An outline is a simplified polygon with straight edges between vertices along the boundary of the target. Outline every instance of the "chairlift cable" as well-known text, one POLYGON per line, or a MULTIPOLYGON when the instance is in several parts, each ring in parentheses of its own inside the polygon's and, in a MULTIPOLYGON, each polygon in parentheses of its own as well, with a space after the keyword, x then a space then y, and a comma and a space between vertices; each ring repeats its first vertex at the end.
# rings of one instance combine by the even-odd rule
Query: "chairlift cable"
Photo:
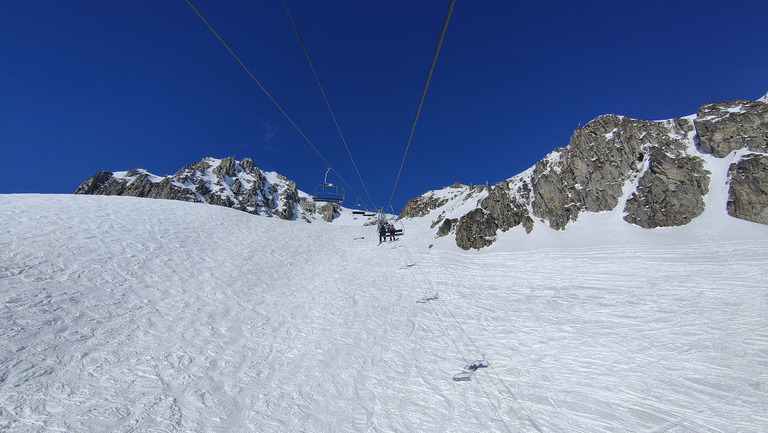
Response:
POLYGON ((394 184, 393 190, 389 202, 390 206, 391 205, 404 164, 416 126, 426 95, 427 91, 436 63, 441 46, 443 42, 449 21, 455 4, 455 0, 450 0, 450 1, 433 57, 427 78, 411 129, 404 153, 394 184))
MULTIPOLYGON (((286 112, 271 95, 242 61, 192 3, 191 0, 185 0, 187 3, 233 57, 278 109, 325 163, 329 170, 334 171, 343 183, 348 186, 356 197, 359 197, 343 178, 331 165, 323 155, 286 112)), ((388 207, 392 208, 392 202, 399 178, 401 174, 404 163, 421 109, 426 95, 427 90, 436 62, 453 8, 455 0, 451 0, 446 15, 427 79, 417 111, 398 173, 388 207)), ((443 304, 442 308, 450 313, 455 324, 462 330, 459 335, 463 333, 475 350, 479 350, 476 345, 463 328, 460 323, 449 309, 443 304)), ((320 86, 322 92, 335 123, 341 136, 341 131, 336 122, 335 117, 328 102, 324 92, 320 86)), ((420 269, 418 269, 424 279, 430 287, 433 287, 430 281, 426 277, 420 269)), ((466 359, 460 349, 456 341, 451 338, 461 356, 466 359)), ((434 306, 431 306, 437 315, 440 321, 444 322, 441 316, 437 311, 434 306)), ((511 394, 511 391, 505 382, 497 377, 497 378, 507 389, 511 394)), ((342 134, 342 139, 349 155, 352 159, 351 155, 342 134)), ((306 51, 297 30, 296 32, 306 55, 306 51)), ((355 164, 355 168, 359 177, 360 175, 355 164)), ((314 69, 310 63, 314 75, 314 69)), ((327 171, 326 173, 326 182, 327 180, 327 171)), ((365 186, 361 179, 361 183, 365 186)), ((318 79, 318 86, 320 84, 318 79)), ((366 194, 368 192, 366 187, 366 194)), ((317 77, 315 73, 316 81, 317 77)), ((487 397, 487 392, 485 391, 487 397)))
MULTIPOLYGON (((465 365, 469 365, 473 362, 473 358, 467 356, 462 347, 478 354, 482 354, 477 345, 463 326, 456 317, 450 307, 445 302, 442 297, 435 297, 426 303, 432 311, 443 330, 445 336, 450 341, 465 365)), ((490 407, 496 412, 499 420, 503 423, 506 430, 512 431, 502 414, 503 404, 498 396, 504 393, 502 387, 506 389, 510 396, 516 401, 518 400, 507 384, 493 371, 489 371, 491 375, 489 383, 498 393, 494 399, 484 383, 476 378, 482 393, 490 407)), ((432 280, 426 276, 420 266, 409 266, 408 263, 415 263, 405 242, 396 248, 411 276, 417 286, 428 287, 431 293, 437 293, 432 280)), ((520 420, 521 414, 511 405, 510 409, 517 419, 520 420)), ((466 368, 463 373, 467 372, 466 368)))
MULTIPOLYGON (((460 346, 464 346, 477 354, 482 354, 482 352, 442 297, 436 297, 433 302, 426 302, 442 326, 446 336, 450 340, 465 364, 471 363, 473 359, 467 357, 460 346), (454 333, 449 328, 456 330, 457 338, 453 337, 454 333), (467 343, 472 347, 466 347, 467 343), (449 315, 451 320, 448 320, 449 315)), ((397 248, 401 258, 411 272, 411 276, 414 280, 417 286, 428 287, 430 293, 438 293, 434 283, 415 262, 406 244, 404 243, 397 248), (414 263, 411 267, 408 263, 414 263)), ((489 368, 491 386, 501 394, 504 388, 515 402, 519 402, 515 394, 504 380, 497 374, 493 368, 489 368)), ((490 393, 480 381, 478 382, 489 404, 494 409, 507 430, 512 430, 502 415, 500 407, 504 405, 496 395, 496 405, 493 404, 490 393)), ((517 420, 521 420, 522 414, 510 404, 510 409, 517 420)))
POLYGON ((317 148, 287 113, 260 82, 233 50, 216 31, 213 27, 204 17, 198 9, 192 4, 191 0, 185 0, 187 3, 226 49, 264 93, 304 139, 331 170, 335 172, 339 178, 350 190, 356 196, 358 196, 338 172, 332 166, 321 152, 317 148))
POLYGON ((334 112, 329 102, 309 55, 299 31, 288 6, 286 0, 282 0, 285 9, 302 49, 307 60, 316 82, 325 102, 335 126, 338 132, 347 153, 350 159, 371 205, 374 203, 361 176, 360 172, 350 151, 348 145, 339 125, 334 112))

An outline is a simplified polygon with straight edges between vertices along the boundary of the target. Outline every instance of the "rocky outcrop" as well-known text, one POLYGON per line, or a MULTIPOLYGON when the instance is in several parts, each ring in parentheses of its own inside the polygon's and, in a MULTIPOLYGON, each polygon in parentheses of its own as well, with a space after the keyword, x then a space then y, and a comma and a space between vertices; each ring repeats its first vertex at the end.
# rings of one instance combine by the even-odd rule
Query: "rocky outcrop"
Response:
MULTIPOLYGON (((494 223, 498 229, 504 232, 513 227, 523 224, 529 234, 533 227, 533 221, 530 216, 525 202, 526 198, 525 195, 519 196, 510 194, 509 183, 505 181, 500 183, 489 189, 488 196, 480 201, 480 208, 484 209, 489 217, 493 219, 494 223)), ((527 182, 523 182, 522 189, 529 189, 527 182)))
POLYGON ((763 224, 768 224, 768 155, 762 154, 754 154, 746 156, 730 166, 728 172, 728 176, 730 183, 727 210, 728 214, 734 217, 763 224))
POLYGON ((568 146, 557 150, 535 165, 532 180, 533 196, 532 208, 534 216, 547 220, 552 228, 564 229, 569 222, 577 219, 580 212, 600 212, 615 208, 623 194, 623 187, 630 177, 638 173, 647 152, 654 148, 677 155, 682 155, 687 147, 686 139, 693 128, 692 124, 684 119, 677 119, 670 121, 642 121, 614 115, 606 115, 597 118, 585 126, 576 130, 568 146))
MULTIPOLYGON (((300 203, 300 197, 295 182, 289 181, 286 186, 279 194, 280 201, 284 203, 300 203)), ((296 206, 291 206, 287 207, 284 207, 275 211, 275 215, 282 219, 288 220, 292 220, 296 218, 297 208, 296 206)))
POLYGON ((499 234, 521 224, 529 234, 535 227, 535 220, 562 231, 583 212, 610 211, 622 206, 624 221, 644 228, 671 227, 687 224, 704 212, 712 174, 707 170, 704 156, 708 154, 719 158, 730 157, 735 159, 728 172, 729 186, 728 215, 768 225, 768 94, 757 101, 731 101, 702 105, 696 115, 661 121, 648 121, 613 115, 600 116, 574 132, 567 146, 556 149, 524 173, 492 186, 486 185, 471 187, 455 184, 450 196, 443 191, 431 191, 411 200, 400 216, 418 219, 438 209, 438 215, 431 224, 438 238, 453 234, 457 245, 465 249, 489 246, 499 234))
POLYGON ((702 151, 723 158, 733 151, 740 149, 747 149, 753 152, 768 152, 768 104, 761 101, 728 101, 702 105, 698 111, 694 121, 698 138, 698 144, 702 151))
POLYGON ((700 157, 686 156, 673 157, 658 148, 652 148, 649 157, 649 166, 640 179, 636 190, 628 199, 624 209, 625 215, 624 220, 644 228, 680 226, 688 223, 704 211, 705 205, 703 197, 709 190, 709 172, 703 169, 704 162, 700 157))
POLYGON ((160 182, 154 183, 146 197, 150 198, 165 199, 194 202, 196 197, 192 191, 176 184, 168 178, 163 178, 160 182))
POLYGON ((515 194, 511 194, 510 181, 504 181, 493 186, 488 185, 475 189, 484 191, 487 195, 478 202, 478 208, 471 211, 458 219, 445 219, 437 232, 437 238, 452 232, 456 233, 456 244, 463 249, 481 248, 489 245, 494 241, 497 231, 505 231, 522 224, 528 234, 533 228, 533 222, 529 212, 526 200, 528 199, 530 190, 527 182, 522 182, 515 194))
MULTIPOLYGON (((431 210, 438 208, 442 206, 449 201, 449 198, 444 196, 436 196, 433 192, 428 192, 423 195, 411 198, 401 210, 400 217, 411 218, 418 218, 423 217, 429 214, 431 210)), ((452 186, 451 188, 456 188, 452 186)))
POLYGON ((325 203, 317 208, 317 213, 327 222, 333 221, 334 218, 340 216, 340 211, 339 206, 333 203, 325 203))
MULTIPOLYGON (((97 172, 77 188, 74 194, 119 195, 198 202, 228 207, 255 214, 276 217, 288 220, 302 219, 309 222, 315 210, 314 204, 307 205, 298 190, 295 183, 276 173, 262 171, 248 158, 238 161, 233 157, 221 159, 207 158, 184 167, 171 176, 156 176, 142 169, 135 169, 124 172, 97 172)), ((338 210, 331 207, 330 209, 320 208, 323 219, 329 221, 338 215, 338 210)))
POLYGON ((480 208, 476 208, 460 218, 455 232, 457 245, 464 250, 474 249, 479 249, 490 245, 494 242, 497 228, 492 217, 489 217, 486 211, 480 208))
POLYGON ((243 168, 238 166, 236 162, 234 157, 228 157, 220 160, 219 164, 214 167, 211 171, 219 178, 223 178, 227 177, 232 178, 236 177, 238 173, 238 169, 241 171, 245 171, 243 168))
POLYGON ((112 173, 107 171, 100 171, 89 178, 76 189, 75 194, 93 194, 98 191, 104 191, 103 195, 117 195, 114 191, 117 186, 117 194, 125 187, 121 182, 115 182, 109 187, 105 187, 112 179, 112 173))
POLYGON ((452 219, 448 218, 443 220, 437 232, 436 237, 442 237, 446 236, 451 233, 454 233, 457 224, 459 220, 457 219, 452 219))

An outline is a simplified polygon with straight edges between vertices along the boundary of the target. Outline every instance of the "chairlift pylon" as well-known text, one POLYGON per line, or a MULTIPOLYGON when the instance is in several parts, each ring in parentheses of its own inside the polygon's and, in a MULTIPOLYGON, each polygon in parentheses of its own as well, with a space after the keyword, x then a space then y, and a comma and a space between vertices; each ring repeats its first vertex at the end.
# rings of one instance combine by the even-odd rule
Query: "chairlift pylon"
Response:
POLYGON ((327 182, 328 173, 333 169, 328 166, 323 183, 316 186, 312 198, 315 202, 338 203, 343 203, 345 196, 345 191, 342 186, 330 183, 327 182))

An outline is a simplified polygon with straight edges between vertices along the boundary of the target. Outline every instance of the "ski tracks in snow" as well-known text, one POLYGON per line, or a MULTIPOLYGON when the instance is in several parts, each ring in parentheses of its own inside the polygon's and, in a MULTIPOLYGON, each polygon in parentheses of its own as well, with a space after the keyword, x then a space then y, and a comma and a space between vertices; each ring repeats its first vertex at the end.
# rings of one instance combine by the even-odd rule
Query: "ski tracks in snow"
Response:
POLYGON ((768 342, 765 287, 766 247, 756 242, 724 242, 702 250, 698 245, 667 247, 662 249, 630 247, 592 248, 471 256, 443 253, 431 258, 432 274, 446 274, 440 298, 452 303, 458 320, 487 355, 503 383, 511 385, 510 407, 518 404, 524 418, 543 431, 754 431, 757 426, 768 426, 767 408, 765 367, 768 363, 768 342), (473 285, 451 283, 457 281, 476 281, 473 285), (445 268, 444 263, 454 263, 454 268, 445 268))
POLYGON ((768 324, 765 286, 766 248, 763 242, 709 240, 707 245, 599 247, 474 254, 419 250, 409 247, 407 238, 377 246, 372 228, 297 223, 261 218, 214 206, 121 197, 61 196, 0 196, 0 339, 0 430, 14 432, 50 431, 387 432, 543 431, 548 432, 641 431, 731 432, 765 430, 768 425, 768 324), (491 365, 476 371, 470 382, 453 382, 452 375, 484 355, 491 365), (417 300, 439 294, 424 304, 417 300))

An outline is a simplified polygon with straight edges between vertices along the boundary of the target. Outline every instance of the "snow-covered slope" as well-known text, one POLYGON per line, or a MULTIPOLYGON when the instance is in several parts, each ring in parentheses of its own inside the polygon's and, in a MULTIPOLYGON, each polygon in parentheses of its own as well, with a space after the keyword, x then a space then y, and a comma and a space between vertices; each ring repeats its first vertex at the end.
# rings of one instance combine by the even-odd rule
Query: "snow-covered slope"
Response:
POLYGON ((405 237, 380 246, 374 229, 351 217, 324 224, 301 224, 198 203, 106 196, 0 195, 0 430, 6 432, 76 431, 81 432, 367 432, 596 432, 637 431, 768 432, 768 227, 713 214, 711 222, 650 231, 626 224, 610 212, 582 216, 565 231, 541 230, 501 239, 491 248, 466 253, 450 243, 433 243, 432 230, 405 219, 405 237), (452 380, 469 364, 483 357, 490 365, 471 374, 469 382, 452 380))

